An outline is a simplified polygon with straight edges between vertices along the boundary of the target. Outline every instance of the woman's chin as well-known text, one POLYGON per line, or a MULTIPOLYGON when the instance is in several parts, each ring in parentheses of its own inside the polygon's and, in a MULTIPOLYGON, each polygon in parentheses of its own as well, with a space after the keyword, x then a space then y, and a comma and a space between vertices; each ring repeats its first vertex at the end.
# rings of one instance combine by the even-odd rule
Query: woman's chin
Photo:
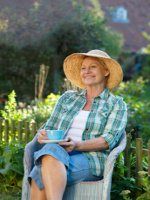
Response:
POLYGON ((87 86, 94 86, 96 84, 92 82, 84 82, 84 85, 87 86))

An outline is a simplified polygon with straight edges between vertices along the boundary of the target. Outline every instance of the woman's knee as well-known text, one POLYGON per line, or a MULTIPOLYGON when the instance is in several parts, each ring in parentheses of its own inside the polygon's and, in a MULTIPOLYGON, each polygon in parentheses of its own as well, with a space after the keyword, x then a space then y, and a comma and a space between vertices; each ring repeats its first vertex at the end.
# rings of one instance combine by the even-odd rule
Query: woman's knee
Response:
POLYGON ((50 169, 51 167, 51 170, 54 169, 54 172, 57 168, 59 171, 63 171, 64 173, 64 169, 66 174, 66 168, 64 164, 62 162, 50 155, 44 155, 42 158, 42 165, 41 169, 43 174, 45 171, 45 169, 50 169))
POLYGON ((42 155, 41 162, 42 160, 42 165, 44 165, 48 163, 59 162, 57 159, 50 155, 44 155, 43 157, 42 155))

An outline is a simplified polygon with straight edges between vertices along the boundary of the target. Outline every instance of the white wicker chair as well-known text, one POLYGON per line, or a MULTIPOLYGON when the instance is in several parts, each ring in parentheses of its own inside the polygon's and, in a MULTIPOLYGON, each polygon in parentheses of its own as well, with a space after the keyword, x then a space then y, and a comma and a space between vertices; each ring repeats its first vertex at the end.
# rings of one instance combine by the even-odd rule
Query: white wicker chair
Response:
MULTIPOLYGON (((126 133, 124 132, 117 147, 116 147, 112 150, 107 158, 105 166, 103 179, 96 181, 82 182, 71 186, 66 188, 66 190, 64 194, 63 200, 110 200, 110 195, 112 179, 112 175, 114 167, 114 165, 119 154, 125 149, 126 145, 126 133)), ((24 174, 22 190, 22 200, 29 200, 30 198, 30 188, 29 184, 27 180, 28 175, 32 167, 33 163, 33 155, 34 151, 38 149, 39 145, 36 140, 36 136, 31 142, 27 144, 25 148, 24 159, 24 174)))

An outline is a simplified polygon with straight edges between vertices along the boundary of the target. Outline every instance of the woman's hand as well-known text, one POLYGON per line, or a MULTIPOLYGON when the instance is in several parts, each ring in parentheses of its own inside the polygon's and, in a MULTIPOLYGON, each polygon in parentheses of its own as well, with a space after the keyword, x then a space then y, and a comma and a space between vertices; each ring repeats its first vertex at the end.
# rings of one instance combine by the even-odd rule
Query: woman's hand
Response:
POLYGON ((77 144, 78 143, 70 138, 67 138, 69 139, 65 142, 59 142, 58 144, 64 148, 67 152, 70 152, 76 149, 77 144))
POLYGON ((41 130, 40 130, 38 134, 37 141, 41 144, 44 142, 41 140, 47 140, 48 138, 45 130, 43 129, 41 130))

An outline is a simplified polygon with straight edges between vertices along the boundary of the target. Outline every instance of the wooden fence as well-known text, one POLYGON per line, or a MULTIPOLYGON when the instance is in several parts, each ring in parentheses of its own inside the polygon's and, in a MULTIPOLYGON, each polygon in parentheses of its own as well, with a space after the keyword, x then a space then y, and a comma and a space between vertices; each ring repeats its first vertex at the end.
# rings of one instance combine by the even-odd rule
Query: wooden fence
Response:
POLYGON ((124 152, 124 158, 126 169, 127 169, 125 175, 130 178, 131 176, 131 163, 130 154, 135 155, 135 161, 136 159, 135 168, 135 177, 137 186, 140 186, 141 184, 141 178, 138 172, 143 170, 143 164, 142 164, 144 156, 145 157, 147 157, 148 163, 148 175, 150 178, 150 139, 147 144, 147 148, 143 148, 143 142, 142 138, 136 138, 135 141, 135 146, 132 146, 131 143, 131 137, 129 134, 127 137, 127 143, 126 148, 124 152))
MULTIPOLYGON (((29 123, 28 121, 21 121, 16 123, 13 121, 10 122, 6 120, 2 120, 1 118, 0 123, 0 141, 3 142, 8 143, 8 144, 12 141, 17 141, 21 143, 26 143, 32 139, 37 131, 37 124, 34 122, 29 123)), ((127 139, 127 144, 126 148, 124 152, 124 156, 125 160, 124 160, 127 171, 126 169, 125 173, 126 177, 130 177, 131 175, 131 161, 130 156, 131 154, 135 155, 136 162, 135 169, 135 175, 137 183, 137 185, 140 185, 140 178, 138 174, 138 172, 142 170, 142 161, 144 156, 146 156, 148 159, 148 176, 150 176, 150 139, 147 145, 147 149, 143 148, 143 142, 141 138, 136 138, 135 141, 135 147, 131 146, 131 138, 128 134, 127 139)))
POLYGON ((21 121, 17 122, 13 121, 9 122, 8 120, 4 120, 0 119, 0 141, 3 142, 8 143, 8 144, 12 141, 14 141, 22 143, 22 142, 25 143, 29 142, 34 136, 37 131, 37 124, 35 122, 21 121))

